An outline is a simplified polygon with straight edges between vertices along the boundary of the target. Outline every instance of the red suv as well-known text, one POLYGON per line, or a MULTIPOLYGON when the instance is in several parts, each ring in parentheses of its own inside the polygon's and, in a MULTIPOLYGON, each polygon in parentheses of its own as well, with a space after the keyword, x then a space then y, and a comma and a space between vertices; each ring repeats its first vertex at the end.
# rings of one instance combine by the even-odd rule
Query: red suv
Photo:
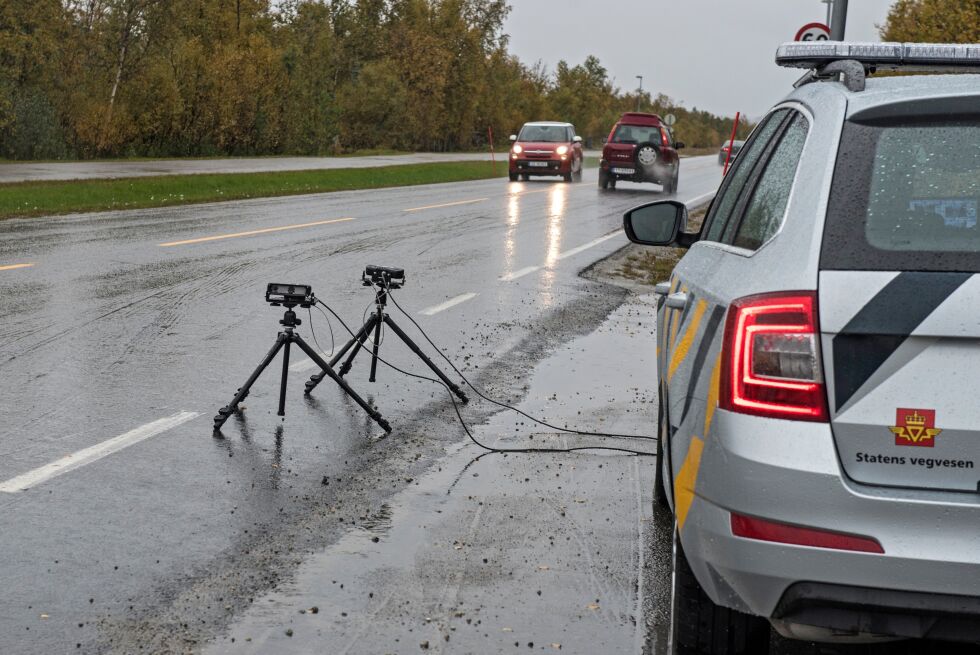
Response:
POLYGON ((683 142, 674 142, 669 129, 658 115, 643 113, 624 113, 612 129, 603 150, 599 173, 599 185, 601 189, 614 188, 618 179, 633 182, 650 182, 661 184, 666 193, 676 193, 679 174, 679 157, 677 150, 684 147, 683 142))
POLYGON ((571 123, 549 122, 525 123, 518 135, 510 135, 512 144, 509 161, 509 179, 513 182, 520 178, 527 181, 531 175, 562 176, 566 182, 580 181, 582 176, 583 159, 582 138, 575 135, 575 128, 571 123))

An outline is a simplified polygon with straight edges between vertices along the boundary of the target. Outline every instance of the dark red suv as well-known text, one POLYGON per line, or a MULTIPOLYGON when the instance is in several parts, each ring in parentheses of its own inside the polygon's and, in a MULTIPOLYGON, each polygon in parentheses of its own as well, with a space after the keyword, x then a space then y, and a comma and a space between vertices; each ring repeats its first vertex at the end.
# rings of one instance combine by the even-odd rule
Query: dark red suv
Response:
POLYGON ((562 176, 567 182, 580 181, 582 176, 583 157, 582 138, 575 135, 575 128, 571 123, 549 122, 534 122, 525 124, 518 135, 512 135, 510 139, 512 143, 509 160, 509 181, 526 180, 532 175, 562 176))
POLYGON ((683 143, 674 141, 669 129, 658 115, 643 113, 624 113, 612 129, 603 150, 599 173, 599 185, 601 189, 615 188, 617 181, 660 183, 666 193, 676 193, 679 174, 679 157, 677 150, 684 147, 683 143))

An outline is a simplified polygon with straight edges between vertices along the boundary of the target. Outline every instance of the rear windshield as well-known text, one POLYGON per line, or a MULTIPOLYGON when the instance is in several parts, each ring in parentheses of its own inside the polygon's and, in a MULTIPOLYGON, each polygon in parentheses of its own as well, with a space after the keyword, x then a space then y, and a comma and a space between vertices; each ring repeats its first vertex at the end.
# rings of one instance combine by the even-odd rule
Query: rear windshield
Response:
POLYGON ((647 142, 651 142, 658 145, 662 144, 660 128, 651 126, 623 125, 618 125, 614 133, 612 140, 613 143, 620 143, 637 144, 647 142))
POLYGON ((835 173, 821 260, 823 269, 870 270, 955 271, 980 272, 980 225, 977 218, 980 201, 980 115, 901 123, 846 123, 835 173))
POLYGON ((527 142, 567 142, 571 140, 568 127, 562 126, 535 125, 524 125, 517 140, 527 142))

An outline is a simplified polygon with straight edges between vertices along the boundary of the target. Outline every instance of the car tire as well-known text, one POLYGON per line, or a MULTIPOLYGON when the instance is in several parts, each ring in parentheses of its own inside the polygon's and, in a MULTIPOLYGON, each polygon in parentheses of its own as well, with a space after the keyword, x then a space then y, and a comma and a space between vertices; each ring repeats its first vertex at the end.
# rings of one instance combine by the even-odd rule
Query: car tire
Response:
POLYGON ((771 629, 767 620, 717 605, 707 596, 695 577, 684 554, 675 521, 671 574, 671 599, 669 616, 668 651, 671 655, 768 655, 771 629))
POLYGON ((509 178, 510 182, 514 182, 518 181, 519 175, 516 173, 509 173, 509 178))
POLYGON ((651 169, 656 163, 660 154, 655 144, 651 142, 645 142, 639 144, 636 148, 634 158, 637 168, 643 170, 651 169))
POLYGON ((657 434, 658 438, 656 456, 656 467, 654 487, 654 496, 655 504, 665 508, 669 508, 669 503, 666 491, 664 473, 664 444, 666 439, 665 420, 662 398, 658 399, 658 429, 657 434))
POLYGON ((563 175, 563 178, 566 183, 571 183, 573 180, 573 172, 569 172, 569 173, 563 175))
POLYGON ((604 170, 600 168, 598 176, 598 184, 599 188, 604 190, 608 188, 610 183, 609 174, 604 170))
POLYGON ((521 180, 526 182, 529 181, 530 177, 528 174, 521 174, 520 177, 521 180))

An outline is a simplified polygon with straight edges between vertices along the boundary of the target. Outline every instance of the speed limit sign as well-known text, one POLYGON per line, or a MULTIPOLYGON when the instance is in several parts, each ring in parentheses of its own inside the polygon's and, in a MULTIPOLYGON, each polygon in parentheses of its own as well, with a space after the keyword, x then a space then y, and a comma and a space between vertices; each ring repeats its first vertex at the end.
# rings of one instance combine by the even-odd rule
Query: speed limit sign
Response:
POLYGON ((830 31, 829 27, 821 23, 811 23, 802 27, 796 34, 795 41, 825 41, 830 39, 830 31))

